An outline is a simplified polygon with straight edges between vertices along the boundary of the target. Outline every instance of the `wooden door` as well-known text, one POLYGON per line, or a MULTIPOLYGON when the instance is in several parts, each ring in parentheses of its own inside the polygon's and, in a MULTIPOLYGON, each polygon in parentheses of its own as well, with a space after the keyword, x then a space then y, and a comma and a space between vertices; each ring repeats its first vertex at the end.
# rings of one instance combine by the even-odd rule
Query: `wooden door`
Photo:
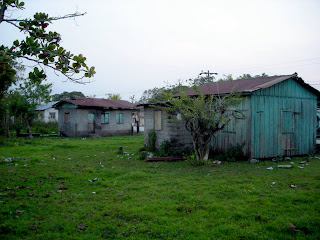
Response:
POLYGON ((89 133, 95 133, 95 114, 93 113, 89 113, 88 116, 88 129, 89 133))

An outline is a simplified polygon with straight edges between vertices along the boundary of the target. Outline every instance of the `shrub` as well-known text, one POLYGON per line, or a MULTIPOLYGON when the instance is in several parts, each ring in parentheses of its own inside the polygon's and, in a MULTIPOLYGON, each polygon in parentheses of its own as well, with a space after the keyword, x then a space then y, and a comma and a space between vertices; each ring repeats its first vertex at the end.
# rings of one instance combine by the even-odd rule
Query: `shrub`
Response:
POLYGON ((37 132, 42 134, 46 134, 57 133, 58 131, 58 123, 56 122, 50 122, 46 123, 41 121, 34 121, 32 125, 32 130, 33 132, 37 132))
POLYGON ((170 141, 166 140, 164 141, 160 144, 159 151, 159 155, 162 156, 170 156, 172 154, 171 145, 170 141))
POLYGON ((156 132, 154 130, 150 130, 152 131, 149 131, 148 136, 148 150, 152 152, 156 151, 156 138, 157 140, 156 132))
POLYGON ((246 160, 246 159, 243 153, 242 148, 245 145, 241 144, 243 145, 239 145, 233 146, 226 151, 225 153, 221 153, 215 156, 214 159, 221 161, 234 162, 238 161, 242 161, 246 160))

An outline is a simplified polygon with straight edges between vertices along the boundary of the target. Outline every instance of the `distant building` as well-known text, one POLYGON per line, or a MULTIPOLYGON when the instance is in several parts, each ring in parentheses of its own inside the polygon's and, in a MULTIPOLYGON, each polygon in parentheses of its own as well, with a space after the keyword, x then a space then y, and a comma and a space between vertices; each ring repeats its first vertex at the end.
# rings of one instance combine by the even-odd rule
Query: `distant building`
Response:
POLYGON ((58 127, 60 135, 71 137, 91 137, 98 136, 102 137, 107 136, 132 134, 133 126, 137 119, 136 117, 139 110, 136 105, 124 100, 99 99, 97 98, 74 98, 60 101, 53 106, 59 111, 58 127))
MULTIPOLYGON (((206 95, 223 95, 235 92, 241 93, 243 100, 237 108, 246 117, 243 119, 235 119, 229 122, 227 126, 216 134, 211 142, 211 148, 219 152, 224 152, 234 146, 243 146, 242 150, 247 157, 262 158, 269 158, 281 156, 289 156, 313 154, 315 150, 316 141, 317 115, 317 99, 320 100, 320 92, 304 82, 296 73, 291 75, 287 75, 215 82, 207 83, 199 86, 197 89, 206 95)), ((169 121, 167 113, 163 109, 154 107, 144 104, 145 129, 145 143, 148 143, 148 133, 155 130, 157 137, 156 145, 159 147, 163 141, 169 141, 172 147, 177 148, 192 147, 192 141, 191 134, 186 130, 183 122, 174 123, 169 121)), ((192 89, 185 91, 187 95, 196 97, 197 93, 192 89)))
POLYGON ((57 110, 52 106, 57 103, 59 102, 56 102, 58 101, 54 102, 45 103, 37 107, 35 111, 38 113, 37 116, 37 120, 39 120, 47 123, 49 122, 58 121, 58 110, 57 110))

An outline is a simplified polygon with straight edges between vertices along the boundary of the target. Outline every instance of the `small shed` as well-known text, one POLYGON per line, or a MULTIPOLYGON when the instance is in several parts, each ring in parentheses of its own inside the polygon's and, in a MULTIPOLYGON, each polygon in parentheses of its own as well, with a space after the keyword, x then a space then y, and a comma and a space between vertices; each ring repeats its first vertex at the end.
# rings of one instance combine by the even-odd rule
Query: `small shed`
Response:
POLYGON ((135 116, 138 109, 135 104, 122 100, 103 99, 93 98, 73 98, 71 99, 61 100, 53 106, 59 111, 58 129, 60 135, 71 137, 88 137, 97 136, 102 137, 107 136, 132 134, 133 116, 135 116))
MULTIPOLYGON (((248 157, 261 158, 269 158, 281 156, 290 156, 310 154, 314 153, 316 142, 316 127, 317 101, 320 97, 320 92, 304 82, 296 73, 291 75, 286 75, 235 80, 231 81, 211 82, 199 86, 198 90, 207 95, 224 95, 234 92, 238 92, 242 94, 243 100, 237 110, 241 111, 245 117, 244 119, 231 120, 223 130, 218 132, 212 140, 211 146, 215 151, 224 152, 234 146, 242 146, 243 153, 248 157)), ((157 135, 157 147, 164 141, 169 141, 173 147, 180 148, 188 146, 192 148, 192 140, 189 132, 186 131, 183 122, 175 123, 169 121, 168 116, 164 110, 158 109, 145 104, 145 141, 148 142, 148 132, 154 130, 157 135)), ((192 96, 198 94, 192 89, 188 89, 185 94, 192 96)))
POLYGON ((57 103, 59 103, 56 101, 54 102, 52 102, 44 103, 38 106, 35 110, 37 113, 37 120, 39 120, 47 123, 50 122, 57 122, 58 120, 58 110, 57 110, 52 106, 57 103))

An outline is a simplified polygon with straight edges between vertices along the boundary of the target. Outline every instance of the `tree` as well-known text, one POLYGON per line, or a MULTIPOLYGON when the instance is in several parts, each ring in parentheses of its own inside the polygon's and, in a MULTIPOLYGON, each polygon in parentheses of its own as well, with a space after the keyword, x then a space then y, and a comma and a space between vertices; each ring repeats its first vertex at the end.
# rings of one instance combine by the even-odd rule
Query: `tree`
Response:
POLYGON ((10 86, 17 83, 23 79, 23 74, 25 69, 24 66, 17 62, 9 58, 7 63, 0 64, 0 87, 1 85, 0 96, 0 135, 5 135, 5 133, 9 139, 10 137, 10 131, 9 126, 10 122, 9 99, 9 95, 10 95, 7 91, 10 86))
POLYGON ((234 80, 232 74, 228 74, 226 75, 224 74, 222 78, 218 79, 218 81, 233 81, 234 80))
POLYGON ((107 95, 107 99, 117 100, 121 100, 121 98, 120 94, 116 94, 110 93, 109 94, 105 94, 107 95))
POLYGON ((165 93, 174 94, 179 93, 188 89, 192 86, 193 86, 196 81, 192 79, 189 79, 184 81, 184 82, 179 80, 176 84, 171 85, 167 83, 166 87, 158 88, 156 87, 152 89, 146 90, 143 93, 139 101, 138 100, 138 104, 151 103, 155 103, 164 101, 168 100, 165 98, 167 97, 165 93))
POLYGON ((51 100, 54 101, 58 101, 62 100, 69 99, 77 97, 85 97, 85 96, 82 92, 76 91, 69 92, 65 91, 63 93, 59 94, 55 94, 51 96, 51 100))
POLYGON ((3 52, 4 47, 2 46, 0 46, 0 99, 3 98, 4 95, 8 89, 15 81, 16 70, 12 67, 12 58, 6 55, 4 51, 3 52))
MULTIPOLYGON (((26 127, 30 138, 32 138, 31 124, 35 118, 36 114, 35 110, 37 106, 44 102, 48 102, 50 99, 51 88, 52 84, 42 84, 38 82, 34 83, 27 79, 23 83, 19 84, 19 87, 10 93, 7 98, 8 105, 8 109, 10 116, 14 116, 15 120, 15 127, 18 135, 23 123, 26 127)), ((10 129, 7 127, 8 131, 10 129)))
POLYGON ((196 97, 189 96, 182 92, 179 97, 173 97, 172 94, 164 93, 166 95, 167 101, 162 103, 161 108, 167 111, 173 121, 184 121, 186 129, 191 133, 196 160, 198 164, 202 164, 204 160, 208 159, 210 147, 210 141, 215 133, 223 129, 229 122, 233 118, 243 118, 242 114, 234 109, 241 101, 239 94, 235 93, 223 96, 206 95, 194 88, 197 94, 196 97), (177 114, 180 114, 182 120, 178 120, 177 114))
POLYGON ((133 95, 128 98, 132 101, 130 102, 134 104, 136 103, 135 96, 136 95, 133 95))
POLYGON ((26 38, 22 40, 15 40, 12 46, 0 46, 0 55, 1 85, 0 91, 1 93, 7 90, 14 82, 14 70, 10 64, 12 60, 22 59, 35 64, 34 68, 29 74, 30 81, 35 82, 39 82, 46 78, 44 67, 53 69, 56 72, 60 73, 70 81, 80 83, 86 83, 83 79, 84 77, 91 78, 95 73, 94 67, 88 67, 85 62, 86 58, 81 54, 75 55, 66 50, 60 45, 61 37, 59 33, 50 31, 47 31, 47 27, 55 21, 68 18, 82 16, 86 13, 75 13, 60 17, 50 17, 45 13, 35 13, 32 19, 17 19, 11 18, 5 14, 9 10, 24 10, 24 2, 17 0, 2 0, 0 3, 0 24, 5 23, 10 24, 17 29, 25 34, 26 38))
POLYGON ((251 74, 244 74, 238 77, 237 79, 247 79, 254 78, 263 77, 267 77, 269 76, 265 73, 260 74, 262 75, 256 75, 252 76, 251 74))

